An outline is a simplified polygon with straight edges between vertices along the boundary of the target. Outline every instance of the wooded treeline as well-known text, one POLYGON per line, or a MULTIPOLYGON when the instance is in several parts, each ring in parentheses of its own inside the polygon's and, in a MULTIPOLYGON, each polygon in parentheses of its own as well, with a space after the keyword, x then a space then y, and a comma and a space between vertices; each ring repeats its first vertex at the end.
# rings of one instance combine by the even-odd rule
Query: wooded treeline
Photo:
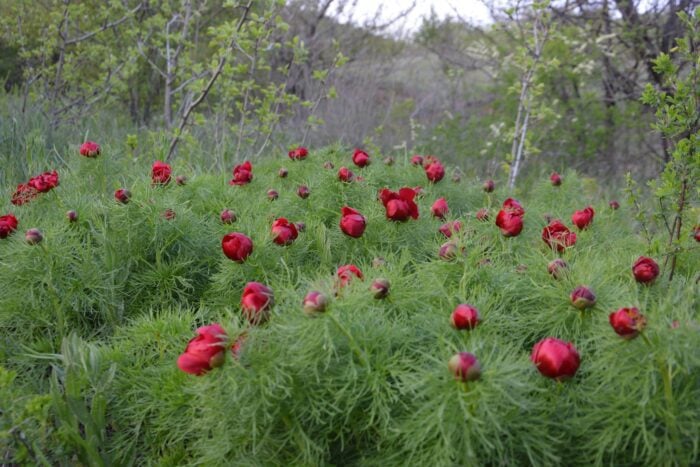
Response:
MULTIPOLYGON (((670 157, 670 142, 651 129, 654 113, 639 101, 647 84, 668 91, 653 61, 662 52, 674 59, 676 40, 687 33, 678 13, 692 14, 698 0, 585 0, 544 3, 512 2, 507 10, 491 5, 493 24, 477 26, 461 18, 458 8, 449 19, 425 18, 420 29, 407 36, 395 32, 403 17, 350 22, 355 6, 352 0, 115 0, 81 2, 73 0, 22 1, 0 0, 0 76, 4 83, 7 118, 41 114, 49 128, 80 128, 99 112, 142 131, 159 132, 170 140, 173 154, 181 138, 202 144, 226 161, 259 155, 297 143, 315 146, 339 142, 372 150, 434 153, 447 160, 464 160, 478 172, 518 171, 521 161, 545 161, 548 168, 574 167, 595 175, 613 175, 629 171, 653 177, 670 157)), ((691 63, 678 62, 681 75, 691 63)))

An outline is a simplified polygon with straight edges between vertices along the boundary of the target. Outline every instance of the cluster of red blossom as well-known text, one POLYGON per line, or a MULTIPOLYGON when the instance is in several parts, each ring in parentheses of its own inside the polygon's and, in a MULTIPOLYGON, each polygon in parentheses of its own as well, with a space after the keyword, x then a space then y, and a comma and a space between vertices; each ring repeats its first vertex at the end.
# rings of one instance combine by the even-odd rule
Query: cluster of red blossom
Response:
MULTIPOLYGON (((199 328, 178 360, 179 369, 199 376, 224 363, 227 337, 223 328, 217 323, 199 328)), ((574 345, 549 336, 533 346, 531 359, 544 376, 561 380, 574 376, 581 360, 574 345)), ((415 199, 422 193, 422 188, 403 187, 395 191, 385 188, 377 193, 389 221, 403 222, 420 217, 415 199)), ((274 300, 273 291, 266 285, 250 281, 244 288, 241 299, 242 314, 253 325, 261 325, 269 319, 274 300)), ((508 197, 496 217, 495 223, 505 237, 518 237, 524 226, 525 208, 516 200, 508 197)), ((646 320, 636 307, 625 307, 609 315, 610 324, 617 334, 627 339, 636 337, 645 327, 646 320)), ((12 198, 12 203, 19 206, 58 186, 58 173, 54 171, 41 174, 20 185, 12 198)), ((542 239, 550 248, 560 253, 575 245, 578 236, 558 219, 550 219, 542 234, 542 239)), ((252 239, 241 232, 230 232, 222 238, 222 252, 231 260, 242 263, 253 253, 252 239)), ((480 378, 480 366, 476 357, 468 352, 460 352, 449 360, 448 367, 459 381, 471 381, 480 378)), ((276 218, 271 225, 272 241, 281 247, 292 244, 304 228, 303 222, 294 223, 285 218, 276 218)), ((368 219, 353 207, 342 206, 339 227, 342 232, 353 239, 364 235, 368 219)), ((466 304, 459 304, 451 315, 451 325, 458 330, 474 329, 482 320, 476 307, 466 304)), ((651 258, 641 256, 631 267, 636 282, 651 284, 659 276, 659 265, 651 258)), ((444 178, 445 168, 435 156, 415 156, 411 157, 411 165, 423 167, 429 182, 436 183, 444 178)), ((310 316, 324 312, 329 300, 323 292, 313 290, 307 293, 302 303, 303 311, 310 316)), ((354 264, 338 267, 336 272, 335 295, 355 279, 364 280, 362 271, 354 264)), ((581 311, 596 305, 595 293, 588 286, 578 286, 570 294, 571 304, 581 311)), ((168 186, 172 177, 172 168, 166 163, 157 160, 152 166, 151 177, 153 186, 168 186)), ((248 161, 234 167, 231 185, 245 185, 253 181, 253 165, 248 161)), ((572 222, 580 231, 589 228, 596 212, 589 206, 571 215, 572 222)), ((6 238, 18 228, 18 220, 12 213, 0 217, 0 239, 6 238)), ((389 293, 389 280, 378 278, 370 285, 370 291, 376 299, 384 299, 389 293)), ((431 215, 444 221, 449 211, 447 200, 439 197, 431 206, 431 215)), ((548 263, 548 270, 554 279, 560 279, 569 268, 561 257, 548 263)), ((455 258, 461 250, 455 242, 449 241, 439 249, 439 256, 447 261, 455 258)), ((100 155, 100 145, 89 140, 80 147, 80 154, 90 159, 100 155)), ((352 162, 359 168, 367 167, 371 162, 370 154, 357 148, 352 155, 352 162)), ((449 239, 463 227, 461 221, 451 221, 440 226, 439 231, 449 239)), ((342 166, 337 177, 342 182, 360 182, 364 180, 342 166)), ((287 154, 292 161, 306 160, 309 153, 305 147, 298 147, 287 154)), ((42 241, 42 235, 38 229, 29 229, 25 235, 27 242, 34 245, 42 241)), ((244 332, 236 338, 230 347, 232 353, 237 359, 246 337, 244 332)), ((123 188, 115 191, 115 200, 127 204, 131 196, 129 191, 123 188)), ((237 216, 226 208, 220 215, 221 222, 227 224, 234 222, 237 216)), ((297 193, 303 200, 310 195, 309 188, 303 185, 297 188, 297 193)), ((475 213, 479 221, 489 220, 488 210, 484 208, 475 213)), ((553 186, 560 186, 563 178, 554 172, 549 179, 553 186)), ((492 179, 483 184, 483 190, 490 194, 496 187, 492 179)), ((176 216, 173 209, 167 209, 163 215, 168 221, 176 216)), ((77 221, 77 212, 69 211, 66 215, 71 222, 77 221)), ((268 198, 274 200, 279 196, 275 190, 268 190, 268 198)), ((694 238, 700 242, 700 225, 694 228, 694 238)), ((178 175, 176 183, 184 186, 186 178, 178 175)), ((279 172, 279 177, 286 177, 289 171, 283 167, 279 172)), ((393 165, 393 158, 386 158, 384 164, 393 165)), ((333 170, 333 163, 325 162, 324 167, 333 170)), ((614 200, 610 205, 613 210, 620 207, 614 200)), ((385 261, 377 257, 374 264, 381 265, 385 261)))

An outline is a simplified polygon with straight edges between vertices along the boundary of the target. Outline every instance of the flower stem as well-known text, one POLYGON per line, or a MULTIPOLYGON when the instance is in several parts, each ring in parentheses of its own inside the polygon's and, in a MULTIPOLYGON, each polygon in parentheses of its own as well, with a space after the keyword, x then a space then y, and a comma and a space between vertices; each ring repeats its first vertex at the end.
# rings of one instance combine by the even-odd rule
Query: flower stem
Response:
POLYGON ((353 352, 361 363, 369 369, 369 363, 364 353, 358 345, 354 338, 349 332, 337 319, 333 313, 327 313, 327 314, 339 330, 345 335, 348 340, 353 352))

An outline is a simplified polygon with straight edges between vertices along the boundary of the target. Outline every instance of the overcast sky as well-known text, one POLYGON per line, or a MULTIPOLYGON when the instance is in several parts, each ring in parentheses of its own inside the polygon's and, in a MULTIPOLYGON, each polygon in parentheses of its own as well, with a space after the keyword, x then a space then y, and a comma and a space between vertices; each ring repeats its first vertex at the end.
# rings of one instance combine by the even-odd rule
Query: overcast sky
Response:
MULTIPOLYGON (((454 15, 454 10, 458 11, 461 17, 482 24, 488 21, 489 17, 488 9, 478 0, 415 0, 416 5, 405 21, 405 27, 410 31, 414 31, 420 26, 422 17, 429 14, 432 7, 439 17, 454 15)), ((363 18, 373 18, 381 4, 383 19, 392 19, 412 5, 412 0, 357 0, 357 5, 354 16, 358 19, 363 18)))

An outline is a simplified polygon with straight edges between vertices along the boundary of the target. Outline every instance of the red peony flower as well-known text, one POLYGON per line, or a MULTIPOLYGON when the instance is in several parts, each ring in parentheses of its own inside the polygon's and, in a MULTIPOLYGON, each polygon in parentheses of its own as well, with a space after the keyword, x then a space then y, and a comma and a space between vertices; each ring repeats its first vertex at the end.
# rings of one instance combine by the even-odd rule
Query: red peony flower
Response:
POLYGON ((55 170, 52 172, 45 172, 37 176, 31 178, 27 184, 38 192, 43 193, 47 192, 59 185, 59 178, 58 174, 55 170))
POLYGON ((580 358, 578 352, 572 343, 563 341, 552 337, 548 337, 534 345, 531 355, 531 360, 536 366, 539 372, 544 376, 558 380, 564 380, 573 377, 576 373, 580 364, 580 358))
POLYGON ((477 211, 476 216, 477 220, 484 222, 484 221, 488 221, 489 217, 489 210, 486 208, 482 208, 477 211))
POLYGON ((489 179, 483 183, 483 190, 488 193, 490 193, 494 191, 495 187, 495 183, 493 180, 489 179))
POLYGON ((444 197, 441 197, 434 202, 431 208, 431 212, 433 216, 444 220, 449 211, 448 205, 444 197))
POLYGON ((0 217, 0 239, 5 239, 17 229, 18 225, 18 221, 16 217, 12 214, 7 214, 0 217))
POLYGON ((651 258, 642 256, 635 261, 632 267, 633 274, 637 282, 644 283, 651 283, 656 279, 660 272, 658 264, 651 258))
POLYGON ((479 379, 481 375, 481 370, 479 362, 473 354, 466 352, 461 352, 455 355, 448 361, 448 367, 454 376, 456 380, 464 382, 474 381, 479 379))
POLYGON ((340 229, 347 235, 354 238, 358 238, 362 236, 366 227, 366 218, 358 211, 352 208, 346 206, 341 209, 340 229))
POLYGON ((309 291, 304 298, 302 303, 305 314, 312 316, 325 311, 328 301, 326 295, 321 292, 317 291, 309 291))
POLYGON ((458 330, 473 329, 478 325, 481 319, 478 310, 473 306, 466 304, 459 304, 452 313, 451 318, 451 326, 458 330))
POLYGON ((363 274, 359 268, 352 264, 341 266, 337 269, 336 275, 339 281, 340 288, 344 287, 355 277, 360 278, 358 279, 363 280, 363 274))
POLYGON ((585 229, 587 227, 592 223, 595 213, 592 207, 589 206, 584 209, 579 211, 575 211, 571 218, 573 223, 581 230, 585 229))
POLYGON ((567 263, 562 259, 558 258, 548 263, 548 272, 556 279, 561 278, 568 268, 567 263))
POLYGON ((127 204, 129 202, 131 195, 130 191, 126 189, 119 189, 115 191, 114 196, 117 201, 123 204, 127 204))
POLYGON ((496 224, 500 229, 502 234, 507 237, 511 237, 519 235, 522 230, 524 225, 522 216, 513 213, 505 210, 500 210, 497 215, 496 224))
POLYGON ((646 325, 646 319, 644 315, 643 316, 635 306, 631 308, 622 308, 614 312, 609 315, 609 321, 615 332, 624 339, 631 339, 635 337, 643 330, 646 325))
POLYGON ((441 233, 446 237, 450 239, 452 235, 461 231, 463 224, 459 221, 452 221, 444 224, 437 230, 441 233))
POLYGON ((236 165, 233 170, 233 179, 228 183, 231 185, 238 185, 236 186, 244 185, 250 183, 253 178, 253 174, 252 172, 253 168, 251 163, 249 161, 246 161, 242 164, 236 165))
POLYGON ((341 167, 338 172, 338 179, 342 182, 344 182, 348 183, 353 181, 355 177, 354 173, 352 171, 345 167, 341 167))
POLYGON ((368 166, 371 163, 369 154, 362 150, 355 148, 352 158, 354 164, 361 168, 368 166))
POLYGON ((310 195, 310 191, 307 185, 300 185, 297 190, 297 193, 300 198, 305 199, 310 195))
POLYGON ((269 319, 269 309, 274 305, 274 297, 273 292, 269 287, 257 282, 248 282, 244 288, 241 299, 241 306, 244 317, 252 324, 261 324, 265 322, 269 319))
POLYGON ((11 202, 13 205, 20 206, 32 200, 38 196, 39 192, 33 187, 28 184, 19 184, 16 190, 13 194, 11 198, 11 202))
POLYGON ((221 211, 220 216, 220 221, 225 224, 230 224, 236 221, 236 216, 234 212, 228 209, 225 209, 221 211))
POLYGON ((284 246, 285 245, 290 245, 298 236, 298 231, 296 225, 290 222, 285 218, 278 218, 273 222, 271 231, 272 231, 273 240, 276 244, 284 246))
POLYGON ((170 182, 172 170, 170 165, 158 160, 153 163, 152 168, 152 174, 151 176, 153 185, 166 185, 170 182))
POLYGON ((384 299, 389 293, 390 287, 390 283, 387 279, 381 278, 376 278, 372 283, 370 287, 370 291, 371 291, 375 299, 384 299))
POLYGON ((557 252, 562 252, 567 248, 573 246, 576 242, 576 233, 572 232, 559 220, 553 220, 543 229, 542 236, 543 241, 551 248, 556 248, 557 252))
POLYGON ((581 310, 592 307, 596 304, 596 297, 592 290, 587 287, 583 286, 578 286, 571 292, 570 297, 571 302, 574 307, 581 310))
POLYGON ((249 237, 241 233, 235 232, 224 235, 222 242, 222 250, 227 257, 232 260, 240 263, 244 262, 249 255, 253 252, 253 242, 249 237))
POLYGON ((208 326, 204 326, 197 329, 197 336, 190 340, 183 354, 180 355, 177 361, 178 367, 184 372, 198 376, 202 375, 214 368, 223 365, 225 357, 225 344, 227 337, 225 330, 219 324, 215 323, 208 326))
POLYGON ((420 155, 415 155, 411 157, 410 162, 412 165, 417 166, 422 166, 423 162, 423 157, 420 155))
POLYGON ((552 185, 555 186, 560 186, 562 182, 562 178, 561 177, 557 172, 553 172, 550 176, 550 180, 552 185))
POLYGON ((288 155, 290 159, 295 160, 301 160, 305 159, 308 155, 308 150, 306 147, 300 146, 288 152, 288 155))
POLYGON ((79 151, 80 155, 90 158, 96 157, 100 155, 101 151, 100 145, 98 143, 91 141, 85 141, 80 147, 79 151))
MULTIPOLYGON (((443 166, 440 161, 435 158, 434 157, 431 161, 424 160, 424 169, 427 177, 430 182, 436 183, 443 179, 445 174, 445 170, 443 166)), ((432 157, 431 155, 427 157, 432 157)))
POLYGON ((382 189, 379 194, 380 199, 385 207, 386 213, 386 217, 391 220, 398 221, 404 221, 411 217, 417 220, 419 216, 418 207, 414 201, 416 195, 416 191, 410 188, 404 187, 397 192, 393 192, 387 189, 382 189))

